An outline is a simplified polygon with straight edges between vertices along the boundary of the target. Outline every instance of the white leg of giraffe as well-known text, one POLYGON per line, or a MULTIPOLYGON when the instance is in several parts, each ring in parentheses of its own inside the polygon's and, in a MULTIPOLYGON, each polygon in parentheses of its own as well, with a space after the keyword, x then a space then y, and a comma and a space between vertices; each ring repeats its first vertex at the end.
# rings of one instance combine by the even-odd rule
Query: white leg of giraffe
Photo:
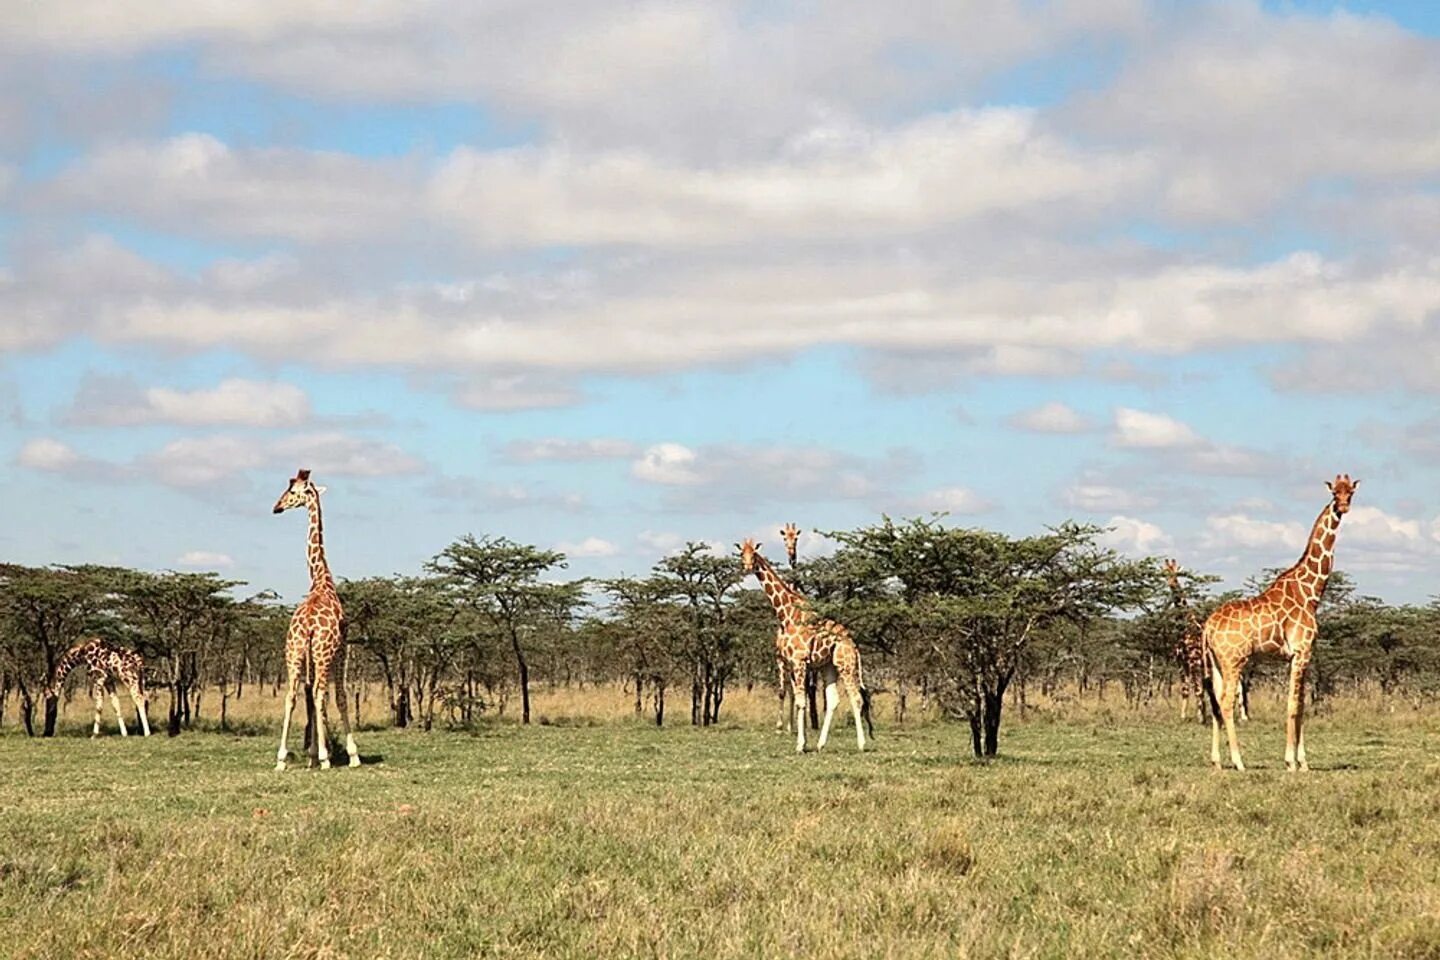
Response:
POLYGON ((287 681, 287 690, 284 705, 280 743, 277 754, 276 771, 282 771, 286 769, 288 735, 300 681, 299 672, 291 669, 287 681))
POLYGON ((121 709, 120 701, 117 691, 111 688, 110 693, 111 703, 115 711, 121 736, 124 737, 128 736, 128 732, 121 709))
POLYGON ((838 674, 833 664, 826 664, 821 669, 821 678, 824 685, 826 710, 816 749, 824 749, 827 743, 835 709, 838 703, 838 690, 837 686, 838 674))
POLYGON ((330 769, 331 763, 330 759, 326 718, 326 699, 328 683, 317 676, 313 689, 313 693, 315 705, 317 749, 320 769, 325 770, 330 769))
POLYGON ((805 665, 792 666, 791 674, 794 710, 793 715, 796 738, 796 753, 803 753, 805 749, 805 698, 803 694, 805 679, 805 665))
POLYGON ((852 682, 846 682, 847 694, 850 700, 857 738, 857 748, 863 752, 866 748, 866 742, 862 712, 862 695, 857 686, 852 682))
POLYGON ((148 722, 148 700, 140 690, 135 686, 130 686, 130 694, 139 715, 140 721, 144 736, 148 737, 151 731, 148 722))
POLYGON ((1212 730, 1212 741, 1211 762, 1216 769, 1222 769, 1221 748, 1221 719, 1220 710, 1213 707, 1219 705, 1224 694, 1224 684, 1223 675, 1217 663, 1213 664, 1211 670, 1211 679, 1212 689, 1216 695, 1216 699, 1211 712, 1212 730))
POLYGON ((98 736, 100 732, 103 703, 103 687, 99 682, 92 684, 92 693, 95 703, 94 721, 92 731, 92 738, 98 736))

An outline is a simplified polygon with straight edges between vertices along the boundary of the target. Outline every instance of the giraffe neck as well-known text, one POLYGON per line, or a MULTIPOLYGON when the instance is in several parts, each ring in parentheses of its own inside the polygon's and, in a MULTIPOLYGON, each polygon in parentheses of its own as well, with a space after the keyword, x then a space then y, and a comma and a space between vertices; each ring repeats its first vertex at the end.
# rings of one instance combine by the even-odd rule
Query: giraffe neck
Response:
POLYGON ((307 542, 307 558, 313 590, 322 586, 335 587, 327 562, 324 549, 320 498, 318 493, 313 493, 308 502, 309 524, 307 542))
POLYGON ((757 554, 755 558, 755 573, 782 624, 786 621, 786 608, 806 609, 805 598, 794 588, 785 582, 771 564, 764 557, 757 554))
POLYGON ((1297 585, 1305 601, 1313 607, 1322 597, 1333 567, 1334 545, 1340 517, 1336 512, 1332 501, 1324 507, 1314 523, 1305 552, 1295 565, 1277 580, 1277 584, 1288 582, 1297 585))
POLYGON ((84 660, 89 649, 97 643, 92 639, 77 644, 66 651, 56 663, 46 682, 45 691, 47 695, 55 694, 68 675, 84 660))
POLYGON ((1188 601, 1177 580, 1170 584, 1172 592, 1172 603, 1183 615, 1186 623, 1189 628, 1193 629, 1199 626, 1198 618, 1194 610, 1189 606, 1188 601))

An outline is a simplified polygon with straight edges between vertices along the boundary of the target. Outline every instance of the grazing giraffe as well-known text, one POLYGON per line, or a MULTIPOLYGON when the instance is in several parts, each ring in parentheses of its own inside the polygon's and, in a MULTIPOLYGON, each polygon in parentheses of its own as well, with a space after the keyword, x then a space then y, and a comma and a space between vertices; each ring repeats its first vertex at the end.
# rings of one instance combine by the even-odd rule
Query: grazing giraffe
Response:
POLYGON ((286 768, 288 733, 298 688, 302 679, 310 683, 316 708, 316 740, 320 768, 330 768, 325 706, 328 680, 333 669, 337 699, 345 734, 345 744, 350 767, 358 767, 360 762, 350 723, 348 699, 344 683, 346 625, 342 607, 324 553, 320 497, 326 488, 310 482, 310 470, 300 469, 275 504, 272 512, 278 514, 290 508, 306 507, 309 518, 307 557, 311 578, 311 589, 292 615, 286 641, 287 690, 276 768, 280 772, 286 768))
POLYGON ((1237 770, 1244 770, 1232 713, 1241 674, 1252 653, 1277 653, 1290 660, 1287 704, 1285 761, 1288 770, 1307 770, 1303 728, 1305 671, 1311 659, 1317 626, 1315 613, 1333 567, 1335 537, 1341 520, 1349 510, 1357 481, 1352 481, 1347 473, 1326 484, 1333 495, 1315 521, 1302 557, 1259 596, 1223 604, 1205 622, 1203 633, 1204 652, 1209 672, 1205 685, 1212 707, 1212 764, 1221 767, 1220 728, 1223 722, 1228 739, 1231 761, 1237 770))
POLYGON ((44 695, 47 699, 58 697, 60 688, 68 674, 83 662, 87 668, 96 709, 91 737, 99 735, 104 695, 107 691, 116 714, 121 736, 129 736, 114 683, 116 678, 127 687, 139 715, 144 737, 151 735, 148 720, 148 697, 144 688, 144 661, 140 654, 132 650, 114 645, 101 638, 91 638, 75 645, 65 652, 57 662, 44 686, 44 695))
MULTIPOLYGON (((833 621, 816 616, 800 593, 782 579, 771 564, 759 552, 759 544, 748 537, 739 547, 743 573, 757 576, 780 621, 780 642, 795 691, 803 689, 806 667, 813 667, 820 671, 825 683, 826 711, 817 746, 821 750, 826 744, 838 698, 836 680, 844 685, 852 707, 859 750, 865 749, 861 693, 863 683, 859 650, 847 630, 833 621)), ((803 753, 805 746, 805 728, 802 705, 797 702, 795 712, 797 740, 796 751, 803 753)))

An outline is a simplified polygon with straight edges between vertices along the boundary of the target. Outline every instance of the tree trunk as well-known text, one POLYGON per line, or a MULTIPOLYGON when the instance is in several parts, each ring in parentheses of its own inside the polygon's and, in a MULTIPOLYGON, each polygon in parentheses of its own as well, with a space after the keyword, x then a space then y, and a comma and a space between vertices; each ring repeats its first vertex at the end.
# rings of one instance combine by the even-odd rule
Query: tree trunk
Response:
POLYGON ((512 627, 510 633, 514 655, 516 659, 521 690, 522 708, 522 724, 530 724, 530 699, 528 666, 519 639, 518 632, 512 627))
POLYGON ((1003 693, 987 692, 985 696, 985 702, 983 722, 984 732, 984 756, 989 757, 995 756, 998 750, 998 734, 1003 703, 1003 693))
POLYGON ((662 679, 653 682, 655 703, 655 722, 657 727, 663 726, 664 713, 665 709, 665 694, 666 686, 662 679))
POLYGON ((634 694, 634 713, 637 718, 641 716, 643 712, 643 677, 639 674, 635 674, 633 678, 635 687, 634 694))
POLYGON ((54 737, 58 718, 59 701, 58 696, 47 696, 44 701, 43 732, 43 737, 54 737))
POLYGON ((979 759, 984 758, 983 745, 982 717, 978 708, 973 708, 967 712, 967 719, 970 726, 972 741, 972 750, 975 757, 979 759))

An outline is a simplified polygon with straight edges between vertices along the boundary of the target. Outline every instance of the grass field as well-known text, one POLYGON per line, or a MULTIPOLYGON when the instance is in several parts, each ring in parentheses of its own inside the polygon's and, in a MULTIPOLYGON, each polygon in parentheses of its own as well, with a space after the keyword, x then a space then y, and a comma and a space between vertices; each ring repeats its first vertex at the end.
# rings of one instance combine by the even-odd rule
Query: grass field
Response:
POLYGON ((477 733, 361 731, 362 769, 274 773, 272 733, 87 740, 80 709, 52 741, 0 734, 0 955, 11 957, 366 957, 573 956, 742 957, 1315 956, 1440 957, 1440 764, 1433 749, 1440 722, 1424 714, 1374 715, 1343 709, 1315 719, 1308 738, 1314 770, 1303 776, 1282 771, 1283 722, 1272 704, 1243 730, 1251 772, 1218 774, 1207 768, 1208 734, 1197 725, 1103 708, 1007 723, 999 761, 970 763, 966 732, 954 725, 880 723, 874 752, 857 755, 847 726, 825 754, 797 757, 767 722, 774 700, 758 694, 736 706, 742 721, 707 730, 616 722, 487 727, 477 733))

